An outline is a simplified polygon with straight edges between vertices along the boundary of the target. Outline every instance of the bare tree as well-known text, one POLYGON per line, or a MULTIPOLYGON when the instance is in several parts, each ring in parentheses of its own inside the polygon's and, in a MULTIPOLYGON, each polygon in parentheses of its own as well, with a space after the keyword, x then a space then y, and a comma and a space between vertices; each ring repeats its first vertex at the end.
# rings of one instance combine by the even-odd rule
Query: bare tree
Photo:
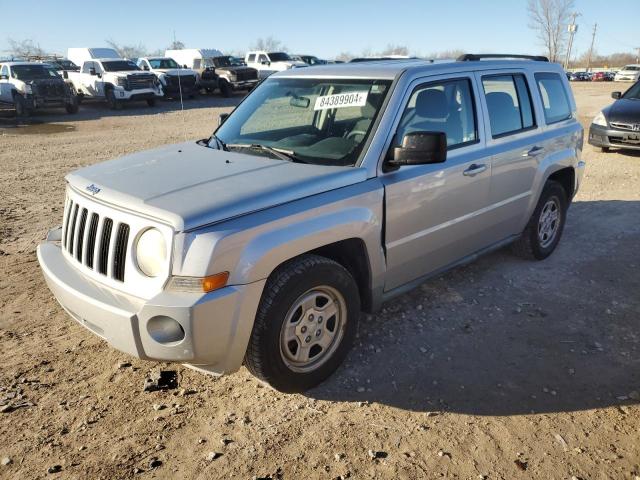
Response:
POLYGON ((267 51, 287 51, 287 47, 283 45, 283 43, 272 36, 269 36, 265 38, 259 38, 255 41, 251 47, 252 50, 267 51))
POLYGON ((183 42, 174 39, 167 49, 176 50, 184 49, 185 48, 185 44, 183 42))
POLYGON ((31 39, 16 40, 8 37, 7 41, 9 45, 8 54, 13 57, 21 57, 44 56, 47 54, 41 47, 31 39))
POLYGON ((138 58, 144 56, 146 52, 146 48, 143 44, 133 45, 121 45, 111 39, 105 41, 112 48, 123 58, 131 59, 138 58))
POLYGON ((409 56, 409 51, 408 47, 401 45, 388 44, 386 48, 381 53, 380 51, 380 56, 398 55, 405 56, 409 56))
POLYGON ((529 27, 537 32, 539 40, 541 41, 545 48, 550 61, 555 62, 560 60, 560 56, 565 48, 567 33, 567 27, 572 9, 574 8, 574 0, 528 0, 529 27))

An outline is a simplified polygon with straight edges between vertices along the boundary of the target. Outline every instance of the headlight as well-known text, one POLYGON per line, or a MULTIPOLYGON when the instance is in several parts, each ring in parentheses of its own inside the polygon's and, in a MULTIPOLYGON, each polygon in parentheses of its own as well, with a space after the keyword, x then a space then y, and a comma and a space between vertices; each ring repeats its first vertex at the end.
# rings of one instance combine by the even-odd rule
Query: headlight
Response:
POLYGON ((140 235, 135 246, 136 256, 136 262, 139 269, 146 275, 150 277, 155 277, 162 273, 167 257, 167 246, 164 237, 160 231, 154 228, 149 228, 140 235))
POLYGON ((117 80, 117 85, 119 86, 126 87, 127 83, 127 78, 125 77, 118 77, 117 80))
POLYGON ((593 119, 592 124, 606 127, 608 126, 607 121, 602 111, 593 119))
POLYGON ((27 84, 25 84, 24 87, 24 93, 27 94, 32 94, 32 86, 27 84))

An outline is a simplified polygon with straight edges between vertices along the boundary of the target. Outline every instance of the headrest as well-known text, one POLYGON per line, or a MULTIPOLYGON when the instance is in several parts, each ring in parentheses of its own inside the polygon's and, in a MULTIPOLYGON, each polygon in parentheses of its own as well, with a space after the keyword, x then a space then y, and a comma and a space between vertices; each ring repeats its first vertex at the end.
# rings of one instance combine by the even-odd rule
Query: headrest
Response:
POLYGON ((418 116, 431 119, 446 119, 448 115, 447 99, 443 91, 432 89, 428 89, 420 92, 416 98, 415 111, 418 116))
POLYGON ((487 104, 488 108, 491 112, 495 114, 507 112, 511 110, 512 111, 516 108, 512 97, 508 93, 502 92, 491 92, 486 95, 487 104))

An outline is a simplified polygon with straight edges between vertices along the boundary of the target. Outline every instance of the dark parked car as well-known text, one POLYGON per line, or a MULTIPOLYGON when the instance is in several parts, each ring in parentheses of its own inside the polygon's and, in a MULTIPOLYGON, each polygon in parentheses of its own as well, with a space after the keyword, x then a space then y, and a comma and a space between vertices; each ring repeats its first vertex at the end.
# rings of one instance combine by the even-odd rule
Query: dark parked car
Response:
POLYGON ((612 147, 627 149, 640 150, 640 80, 624 93, 613 91, 612 96, 616 101, 604 109, 594 118, 589 131, 589 144, 600 147, 604 153, 612 147))

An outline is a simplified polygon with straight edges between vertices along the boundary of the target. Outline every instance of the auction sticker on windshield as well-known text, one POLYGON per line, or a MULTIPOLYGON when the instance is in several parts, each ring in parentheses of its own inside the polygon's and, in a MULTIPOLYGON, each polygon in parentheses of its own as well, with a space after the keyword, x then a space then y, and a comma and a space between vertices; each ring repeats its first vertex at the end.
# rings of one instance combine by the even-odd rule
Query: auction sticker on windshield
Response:
POLYGON ((353 91, 351 92, 321 96, 317 97, 314 106, 314 110, 321 110, 337 108, 354 107, 360 107, 365 105, 369 91, 353 91))

